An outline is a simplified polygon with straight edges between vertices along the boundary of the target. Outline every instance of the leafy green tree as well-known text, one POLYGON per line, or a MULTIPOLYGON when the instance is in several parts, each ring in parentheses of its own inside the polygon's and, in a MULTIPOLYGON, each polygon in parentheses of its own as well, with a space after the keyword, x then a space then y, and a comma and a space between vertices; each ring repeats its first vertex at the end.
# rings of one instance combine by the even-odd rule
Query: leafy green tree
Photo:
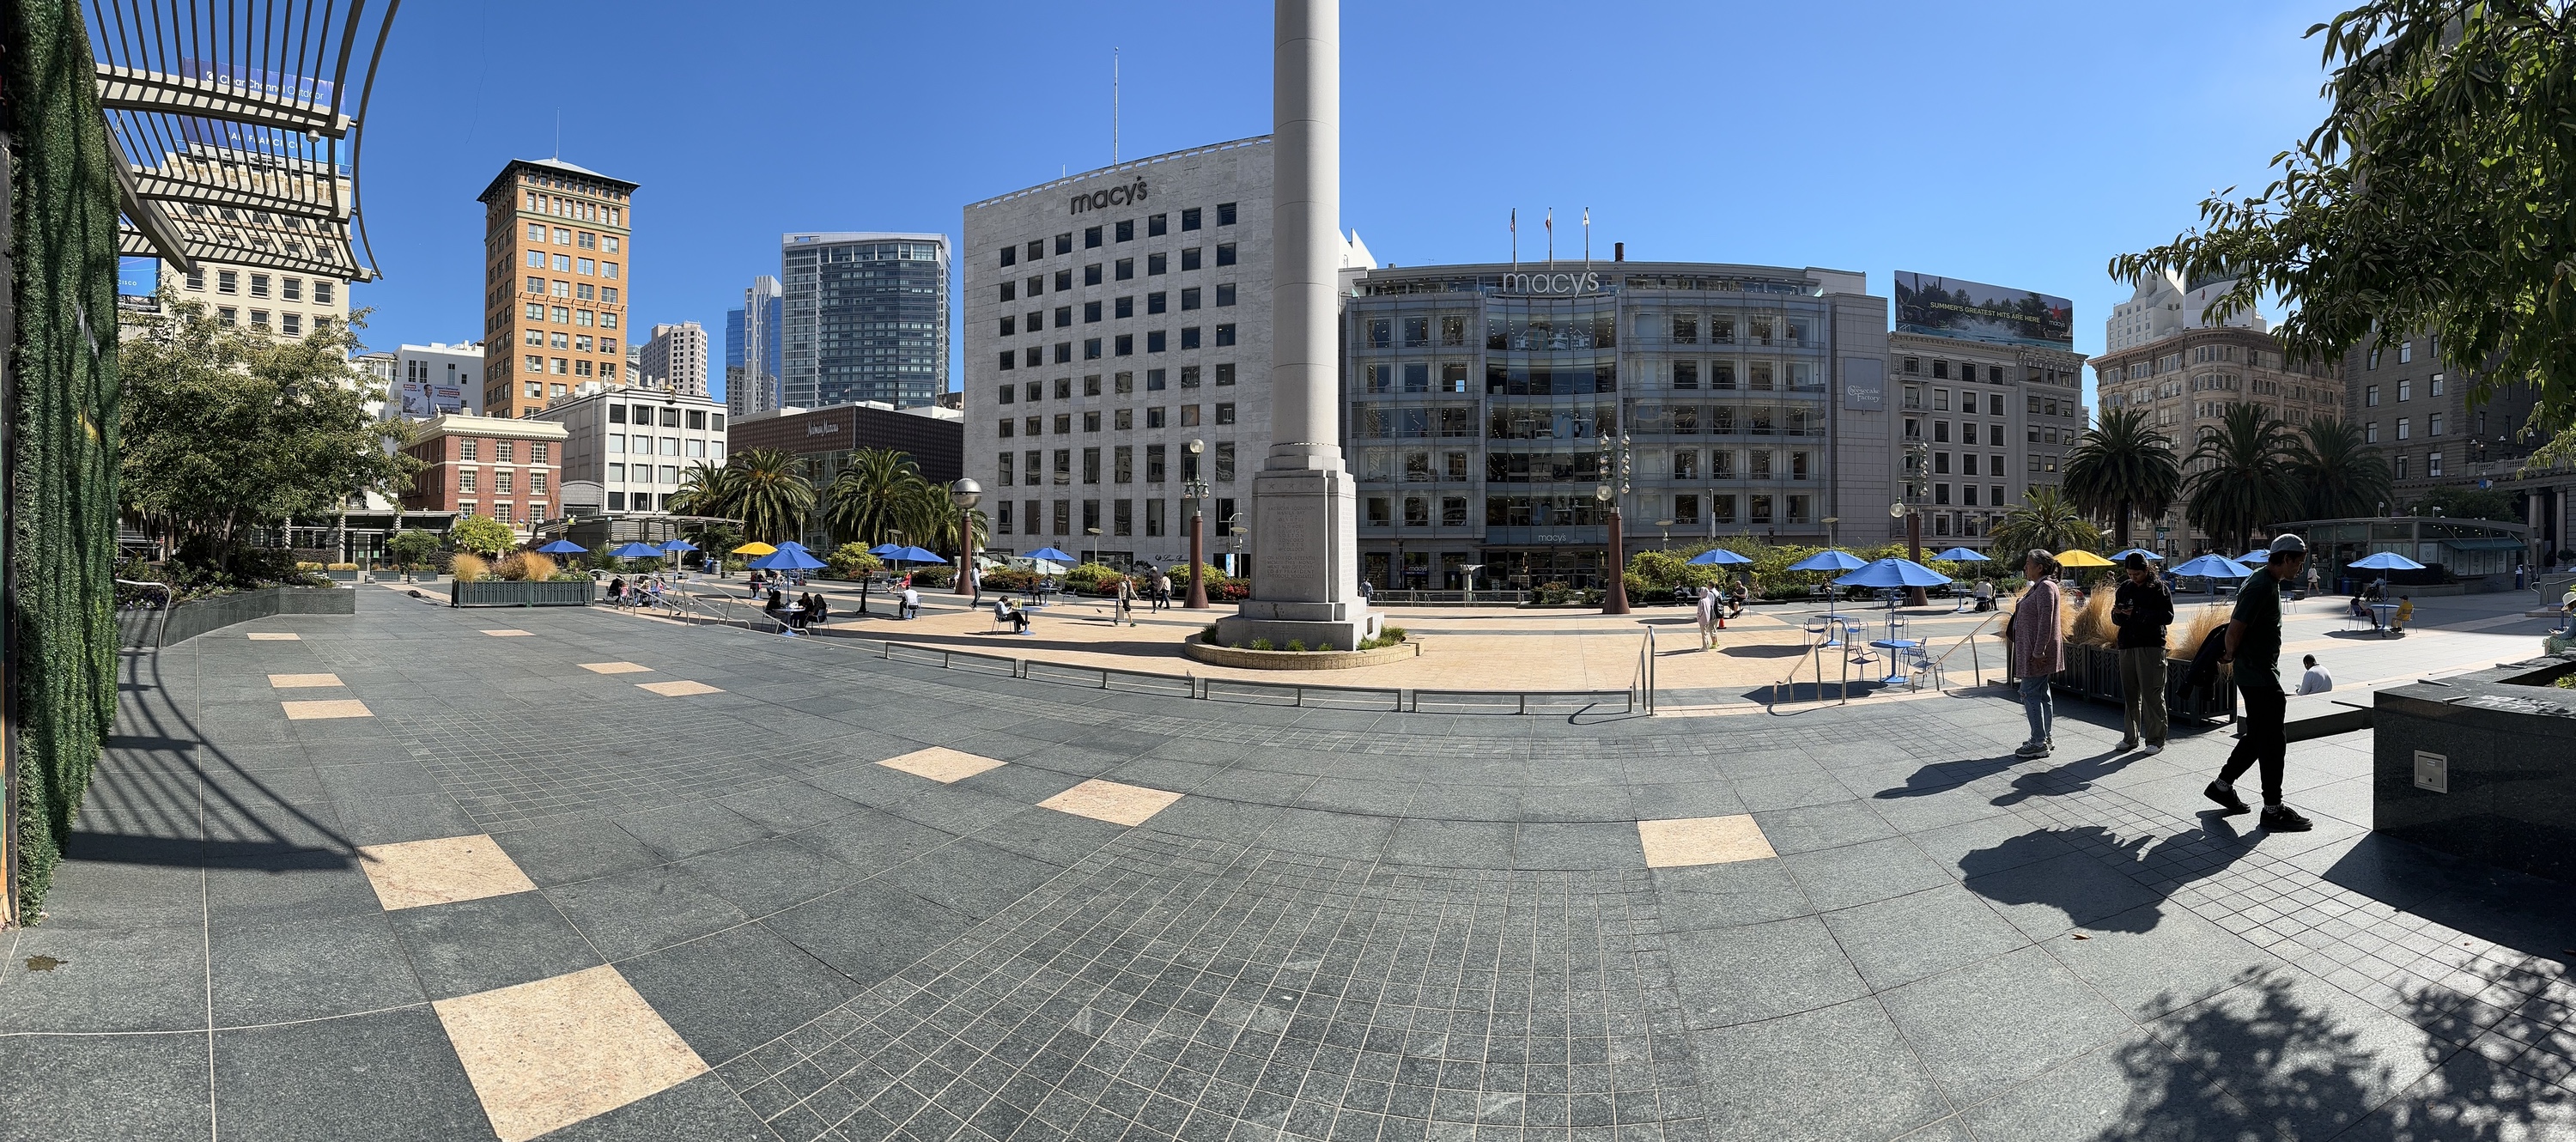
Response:
POLYGON ((2113 521, 2115 545, 2129 547, 2132 514, 2161 517, 2178 495, 2182 477, 2171 439, 2150 423, 2146 409, 2119 409, 2106 412, 2084 436, 2066 461, 2064 487, 2067 495, 2083 510, 2113 521))
POLYGON ((2392 480, 2388 462, 2375 450, 2365 446, 2360 429, 2349 422, 2317 418, 2302 426, 2299 435, 2289 443, 2288 463, 2291 476, 2302 489, 2301 514, 2306 519, 2329 519, 2374 515, 2391 497, 2392 480))
POLYGON ((2453 486, 2431 488, 2408 507, 2415 515, 2432 516, 2437 510, 2445 517, 2461 519, 2476 519, 2519 523, 2525 521, 2514 509, 2512 497, 2504 491, 2453 486))
POLYGON ((2188 522, 2234 552, 2244 550, 2254 530, 2299 515, 2305 496, 2289 462, 2293 435, 2287 424, 2252 403, 2237 402, 2227 405, 2218 424, 2204 426, 2198 443, 2185 462, 2191 471, 2184 484, 2188 522))
POLYGON ((447 532, 448 542, 457 549, 493 559, 519 547, 517 535, 509 525, 491 517, 479 515, 461 517, 447 532))
POLYGON ((440 538, 438 534, 423 529, 405 529, 388 538, 386 545, 387 554, 399 567, 410 568, 428 564, 440 545, 440 538))
POLYGON ((908 505, 918 515, 917 489, 928 486, 909 454, 889 449, 860 449, 828 485, 828 521, 834 535, 871 547, 887 542, 890 533, 900 529, 908 535, 916 534, 916 529, 905 517, 908 505))
POLYGON ((800 471, 800 459, 784 450, 754 448, 734 453, 729 459, 733 514, 751 538, 774 544, 798 535, 815 503, 814 488, 800 471))
POLYGON ((2534 425, 2558 434, 2532 461, 2544 465, 2576 455, 2576 317, 2569 267, 2571 227, 2576 227, 2576 82, 2576 12, 2551 0, 2467 4, 2418 0, 2369 0, 2308 31, 2321 39, 2331 105, 2315 131, 2273 160, 2276 177, 2261 193, 2237 197, 2233 187, 2201 202, 2199 226, 2164 245, 2111 260, 2112 275, 2133 282, 2150 272, 2233 277, 2237 286, 2210 306, 2215 314, 2245 313, 2270 294, 2295 305, 2274 330, 2294 361, 2333 361, 2349 348, 2431 332, 2449 360, 2473 363, 2473 395, 2520 383, 2537 387, 2534 425))
POLYGON ((883 562, 863 545, 857 542, 841 544, 826 557, 829 572, 835 578, 854 581, 874 575, 883 570, 883 562))
POLYGON ((367 407, 386 393, 346 359, 356 343, 351 327, 334 322, 298 339, 274 339, 218 324, 204 305, 164 293, 160 318, 118 348, 123 388, 119 411, 120 489, 124 505, 183 537, 207 537, 216 549, 229 551, 247 528, 278 525, 290 518, 317 520, 337 516, 349 496, 369 490, 398 496, 418 463, 389 449, 403 439, 399 423, 378 420, 367 407))
POLYGON ((1990 545, 2003 565, 2017 571, 2022 553, 2034 548, 2055 552, 2099 546, 2102 538, 2100 529, 2085 519, 2081 510, 2055 487, 2040 485, 2029 488, 2021 503, 2006 511, 1990 535, 1990 545))

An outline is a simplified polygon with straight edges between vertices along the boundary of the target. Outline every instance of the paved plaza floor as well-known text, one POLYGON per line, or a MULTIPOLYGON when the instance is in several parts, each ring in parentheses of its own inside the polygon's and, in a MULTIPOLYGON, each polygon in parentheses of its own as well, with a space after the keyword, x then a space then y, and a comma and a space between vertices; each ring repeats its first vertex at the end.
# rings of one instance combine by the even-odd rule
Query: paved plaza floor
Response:
MULTIPOLYGON (((1601 616, 1596 608, 1432 607, 1387 609, 1385 615, 1422 643, 1418 657, 1311 678, 1335 685, 1488 690, 1620 690, 1634 685, 1647 632, 1652 631, 1660 709, 1667 713, 1745 712, 1783 698, 1815 698, 1820 671, 1826 696, 1876 694, 1894 668, 1887 651, 1866 644, 1889 636, 1886 607, 1848 602, 1837 611, 1858 626, 1859 643, 1818 649, 1824 606, 1767 604, 1749 608, 1704 649, 1690 608, 1640 605, 1628 616, 1601 616)), ((922 617, 898 622, 883 592, 872 593, 869 616, 857 615, 857 594, 835 588, 833 633, 1077 665, 1251 680, 1278 680, 1279 672, 1228 668, 1186 659, 1179 645, 1232 607, 1196 612, 1135 606, 1132 625, 1114 621, 1110 599, 1062 598, 1039 612, 1028 636, 1015 635, 952 593, 925 592, 922 617)), ((2529 617, 2530 592, 2421 599, 2410 631, 2390 638, 2343 616, 2343 600, 2320 598, 2293 605, 2286 617, 2285 663, 2314 653, 2346 687, 2358 688, 2474 669, 2535 654, 2551 620, 2529 617)), ((1926 642, 1951 686, 1999 679, 2003 648, 1999 615, 1967 613, 1944 602, 1900 611, 1907 637, 1926 642)), ((696 597, 737 618, 757 617, 740 580, 696 583, 696 597)), ((2186 594, 2176 601, 2184 617, 2216 602, 2186 594)))
POLYGON ((2230 744, 2223 727, 2182 734, 2160 757, 2115 754, 2104 712, 2066 706, 2054 758, 2018 761, 2019 707, 1985 692, 1719 718, 1374 714, 1155 698, 882 661, 841 642, 650 622, 594 610, 456 610, 370 589, 354 617, 278 616, 125 658, 120 720, 39 927, 0 934, 0 1137, 15 1139, 832 1139, 1624 1142, 1804 1139, 2544 1139, 2576 1137, 2576 888, 2499 873, 2373 838, 2367 733, 2294 745, 2290 793, 2317 830, 2270 836, 2198 796, 2230 744))

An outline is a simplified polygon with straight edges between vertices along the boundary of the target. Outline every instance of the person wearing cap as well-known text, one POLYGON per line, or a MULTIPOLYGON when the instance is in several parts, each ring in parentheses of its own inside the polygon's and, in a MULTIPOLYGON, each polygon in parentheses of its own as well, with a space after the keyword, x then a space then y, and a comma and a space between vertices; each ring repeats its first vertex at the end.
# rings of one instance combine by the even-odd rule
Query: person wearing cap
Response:
POLYGON ((2296 832, 2311 829, 2313 823, 2283 803, 2286 696, 2277 672, 2282 642, 2281 596, 2284 585, 2298 581, 2306 555, 2306 544, 2298 534, 2281 534, 2272 539, 2265 568, 2244 581, 2226 632, 2220 664, 2233 666, 2233 678, 2245 705, 2242 735, 2216 780, 2205 789, 2205 796, 2236 814, 2249 810, 2232 783, 2259 764, 2264 804, 2259 824, 2269 832, 2296 832))
POLYGON ((2143 554, 2133 552, 2125 557, 2126 580, 2118 586, 2111 617, 2118 631, 2116 645, 2125 710, 2124 736, 2117 749, 2123 752, 2143 747, 2142 755, 2153 755, 2164 749, 2168 728, 2165 676, 2165 633, 2175 614, 2172 599, 2143 554))

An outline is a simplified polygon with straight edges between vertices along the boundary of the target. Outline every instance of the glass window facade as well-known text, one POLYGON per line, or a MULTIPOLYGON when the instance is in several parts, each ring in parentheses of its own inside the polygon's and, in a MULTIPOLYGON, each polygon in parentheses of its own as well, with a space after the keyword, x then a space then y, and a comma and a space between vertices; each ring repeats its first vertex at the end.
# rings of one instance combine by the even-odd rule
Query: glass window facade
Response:
POLYGON ((881 401, 900 408, 930 405, 947 389, 949 324, 949 247, 943 234, 803 234, 787 236, 782 248, 781 311, 781 400, 784 405, 809 408, 858 401, 881 401))

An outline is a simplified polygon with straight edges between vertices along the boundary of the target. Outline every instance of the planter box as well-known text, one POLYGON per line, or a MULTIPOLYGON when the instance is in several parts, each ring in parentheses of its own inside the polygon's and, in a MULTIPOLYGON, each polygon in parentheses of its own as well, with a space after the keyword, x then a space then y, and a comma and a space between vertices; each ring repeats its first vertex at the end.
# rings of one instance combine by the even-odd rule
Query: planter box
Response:
POLYGON ((588 606, 597 599, 600 588, 596 581, 530 582, 504 581, 450 582, 451 605, 457 607, 588 606))
POLYGON ((2377 832, 2457 856, 2560 881, 2576 882, 2576 707, 2550 682, 2571 671, 2570 659, 2522 661, 2445 679, 2443 684, 2418 684, 2378 690, 2372 715, 2374 759, 2374 826, 2377 832))
MULTIPOLYGON (((2069 643, 2061 651, 2066 666, 2052 677, 2052 689, 2071 696, 2118 705, 2124 703, 2117 649, 2069 643)), ((2215 674, 2199 686, 2188 685, 2189 662, 2167 658, 2166 699, 2168 718, 2214 722, 2234 716, 2236 694, 2223 674, 2215 674)), ((2006 646, 2007 672, 2017 678, 2009 642, 2006 646)))
POLYGON ((283 614, 355 615, 356 592, 334 587, 281 587, 239 592, 180 603, 166 611, 127 611, 118 613, 121 641, 125 647, 168 646, 232 624, 283 614))
POLYGON ((1210 644, 1196 636, 1183 643, 1185 656, 1198 661, 1239 668, 1267 670, 1327 670, 1366 666, 1418 657, 1421 651, 1421 642, 1412 639, 1390 646, 1370 650, 1348 651, 1331 650, 1297 651, 1237 649, 1210 644))

